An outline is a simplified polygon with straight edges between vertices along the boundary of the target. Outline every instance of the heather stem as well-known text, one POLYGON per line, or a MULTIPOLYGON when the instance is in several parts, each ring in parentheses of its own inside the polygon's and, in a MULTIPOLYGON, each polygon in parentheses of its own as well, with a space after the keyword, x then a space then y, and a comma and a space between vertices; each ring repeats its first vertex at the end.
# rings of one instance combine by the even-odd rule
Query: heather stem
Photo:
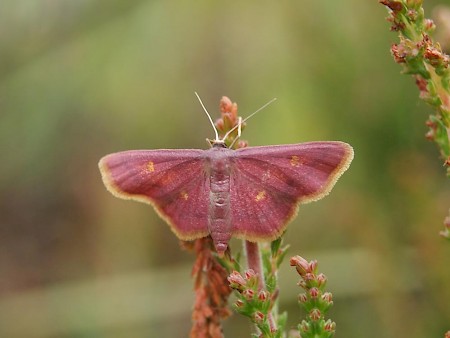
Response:
POLYGON ((248 269, 252 269, 258 276, 259 290, 265 289, 265 284, 262 264, 261 255, 259 248, 258 243, 251 242, 246 240, 244 243, 247 260, 248 269))
MULTIPOLYGON (((248 269, 252 269, 258 277, 258 285, 259 283, 258 290, 266 290, 266 287, 264 278, 263 267, 261 258, 261 254, 258 243, 248 241, 244 241, 245 251, 246 252, 248 269)), ((271 311, 269 311, 268 316, 268 320, 270 327, 271 331, 274 332, 277 330, 277 327, 271 311)))

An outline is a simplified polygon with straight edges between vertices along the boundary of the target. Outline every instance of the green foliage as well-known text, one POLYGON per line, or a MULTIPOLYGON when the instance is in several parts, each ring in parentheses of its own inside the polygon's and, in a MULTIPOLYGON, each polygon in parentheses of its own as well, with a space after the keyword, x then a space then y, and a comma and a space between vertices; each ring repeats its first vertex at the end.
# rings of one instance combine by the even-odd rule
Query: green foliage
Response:
POLYGON ((305 292, 299 295, 299 304, 307 314, 305 319, 299 324, 298 329, 302 338, 329 338, 334 336, 336 324, 330 320, 325 320, 325 315, 333 304, 331 293, 325 291, 327 279, 322 273, 318 273, 318 266, 315 260, 309 262, 300 256, 296 256, 291 258, 290 262, 291 266, 295 266, 297 271, 301 278, 299 286, 303 288, 305 292))
POLYGON ((434 108, 436 112, 434 116, 430 117, 429 123, 430 131, 427 135, 429 139, 434 140, 438 147, 447 167, 447 173, 450 177, 450 154, 449 150, 450 138, 450 72, 449 67, 450 59, 448 55, 443 52, 439 43, 433 41, 430 35, 434 30, 435 26, 432 20, 425 18, 422 1, 402 0, 379 0, 390 10, 388 19, 392 24, 391 29, 399 32, 400 43, 392 45, 391 52, 396 62, 403 65, 403 73, 414 75, 420 91, 420 97, 434 108))
POLYGON ((278 297, 279 293, 277 275, 278 269, 286 254, 287 246, 282 247, 282 237, 271 243, 270 247, 266 246, 261 251, 264 278, 264 286, 262 289, 259 283, 259 276, 251 269, 246 270, 243 274, 237 271, 233 271, 228 278, 231 287, 236 291, 236 295, 238 299, 234 304, 234 308, 238 313, 247 317, 255 324, 259 332, 255 337, 276 338, 285 337, 285 329, 287 318, 287 313, 278 314, 278 297))

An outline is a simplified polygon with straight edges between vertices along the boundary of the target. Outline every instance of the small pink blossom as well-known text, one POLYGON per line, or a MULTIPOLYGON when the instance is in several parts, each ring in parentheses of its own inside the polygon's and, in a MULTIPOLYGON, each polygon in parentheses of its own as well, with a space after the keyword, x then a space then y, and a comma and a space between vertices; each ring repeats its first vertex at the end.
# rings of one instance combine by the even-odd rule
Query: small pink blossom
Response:
POLYGON ((258 295, 258 299, 261 301, 266 301, 268 297, 266 292, 264 290, 260 290, 262 291, 259 291, 258 295))
POLYGON ((321 299, 322 297, 322 301, 323 300, 329 304, 332 303, 332 294, 330 292, 326 292, 322 295, 321 299))
POLYGON ((332 322, 331 320, 327 320, 325 323, 324 328, 324 330, 330 332, 334 332, 336 329, 336 323, 332 322))
POLYGON ((261 322, 265 319, 265 315, 261 312, 260 311, 256 311, 253 316, 253 317, 255 321, 256 322, 260 323, 261 322))
POLYGON ((310 318, 314 321, 318 321, 321 317, 322 315, 320 311, 316 308, 315 308, 311 310, 309 314, 310 318))
POLYGON ((309 292, 309 293, 311 297, 312 298, 314 299, 318 297, 319 293, 319 290, 315 287, 314 287, 310 289, 309 292))
POLYGON ((230 287, 233 288, 237 289, 241 289, 246 285, 246 281, 238 271, 233 271, 227 278, 230 284, 230 287))

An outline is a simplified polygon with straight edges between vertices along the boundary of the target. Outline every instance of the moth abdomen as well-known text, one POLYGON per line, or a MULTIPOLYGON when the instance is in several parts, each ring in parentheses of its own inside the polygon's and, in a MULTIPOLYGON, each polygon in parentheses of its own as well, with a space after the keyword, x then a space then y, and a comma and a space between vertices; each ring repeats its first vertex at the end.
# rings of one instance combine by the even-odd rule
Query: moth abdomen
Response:
POLYGON ((231 237, 231 216, 230 193, 231 184, 229 159, 223 156, 223 151, 230 151, 227 149, 217 148, 213 148, 211 153, 210 164, 210 176, 209 180, 210 184, 209 201, 209 205, 208 226, 210 234, 214 242, 216 249, 219 253, 223 253, 227 249, 229 241, 231 237))

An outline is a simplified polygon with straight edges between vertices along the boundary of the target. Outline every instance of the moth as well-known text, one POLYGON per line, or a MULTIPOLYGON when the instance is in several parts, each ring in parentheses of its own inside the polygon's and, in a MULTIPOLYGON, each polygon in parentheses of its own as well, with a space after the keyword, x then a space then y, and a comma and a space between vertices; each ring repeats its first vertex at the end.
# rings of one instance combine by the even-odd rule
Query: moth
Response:
MULTIPOLYGON (((134 200, 152 205, 161 218, 169 224, 173 232, 182 240, 192 240, 211 235, 217 253, 222 254, 226 251, 231 236, 253 242, 274 240, 283 234, 289 222, 297 215, 298 205, 321 199, 329 193, 338 179, 348 168, 353 158, 353 149, 349 144, 337 141, 325 141, 294 144, 250 147, 234 150, 227 147, 225 143, 226 135, 220 140, 216 129, 216 136, 208 150, 186 149, 131 150, 107 155, 100 160, 99 167, 105 187, 116 197, 134 200)), ((214 127, 211 117, 207 115, 214 127)))

